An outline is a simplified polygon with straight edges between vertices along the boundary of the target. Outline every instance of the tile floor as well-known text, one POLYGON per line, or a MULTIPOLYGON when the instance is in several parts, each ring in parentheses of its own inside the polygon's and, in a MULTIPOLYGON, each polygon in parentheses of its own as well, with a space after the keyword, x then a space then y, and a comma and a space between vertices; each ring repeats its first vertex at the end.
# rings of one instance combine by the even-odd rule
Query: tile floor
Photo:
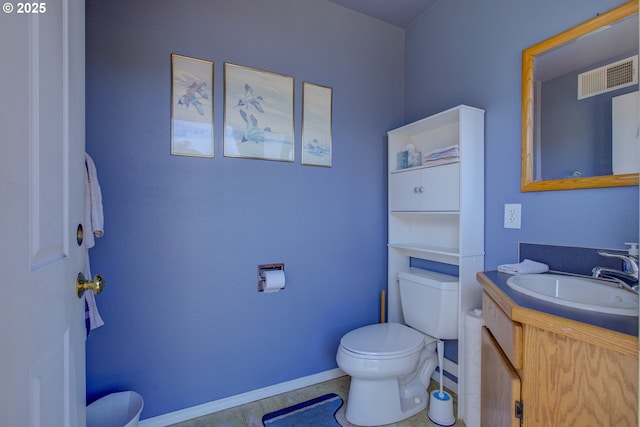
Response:
MULTIPOLYGON (((350 383, 350 377, 344 376, 339 378, 289 392, 254 402, 242 405, 176 424, 171 427, 262 427, 262 415, 329 393, 334 393, 338 395, 346 402, 350 383)), ((427 427, 438 426, 429 420, 426 409, 420 413, 406 420, 389 425, 389 427, 427 427)), ((341 424, 346 427, 354 426, 344 419, 344 412, 345 404, 339 410, 336 417, 341 424)), ((454 427, 464 427, 463 421, 458 421, 454 427)), ((437 388, 437 383, 432 381, 430 390, 437 388)), ((456 400, 454 395, 454 412, 456 400)))

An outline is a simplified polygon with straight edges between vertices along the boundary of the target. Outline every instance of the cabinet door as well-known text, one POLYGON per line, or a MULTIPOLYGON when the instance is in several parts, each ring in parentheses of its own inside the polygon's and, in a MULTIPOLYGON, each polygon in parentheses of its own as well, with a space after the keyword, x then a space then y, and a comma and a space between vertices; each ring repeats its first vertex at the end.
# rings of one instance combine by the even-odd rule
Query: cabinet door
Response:
POLYGON ((421 210, 428 211, 458 211, 460 206, 460 163, 453 163, 451 164, 441 165, 422 169, 419 191, 421 202, 421 210))
POLYGON ((390 174, 389 179, 389 209, 393 211, 420 211, 420 205, 420 170, 409 170, 390 174))
POLYGON ((390 174, 389 208, 393 211, 458 211, 460 204, 460 170, 459 163, 450 164, 398 172, 390 174))
POLYGON ((482 331, 481 358, 482 367, 481 374, 481 427, 520 427, 520 419, 515 417, 515 403, 521 400, 521 384, 520 379, 501 350, 487 329, 483 326, 482 331))

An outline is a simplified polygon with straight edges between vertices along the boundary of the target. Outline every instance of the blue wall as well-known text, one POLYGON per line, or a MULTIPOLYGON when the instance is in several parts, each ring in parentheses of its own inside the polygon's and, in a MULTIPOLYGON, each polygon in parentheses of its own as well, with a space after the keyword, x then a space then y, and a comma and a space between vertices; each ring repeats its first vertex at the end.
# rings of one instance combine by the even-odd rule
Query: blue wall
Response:
POLYGON ((517 259, 517 241, 580 246, 615 247, 638 239, 638 188, 626 188, 520 193, 520 50, 621 3, 617 0, 543 0, 532 2, 501 0, 442 0, 406 32, 320 0, 218 0, 158 1, 91 0, 87 2, 87 149, 96 162, 104 194, 106 232, 91 251, 93 272, 105 274, 109 285, 98 300, 106 325, 94 331, 87 342, 88 401, 112 390, 133 389, 145 396, 143 419, 335 368, 335 352, 341 335, 352 328, 377 321, 379 291, 386 287, 386 130, 462 103, 486 109, 485 245, 487 270, 517 259), (225 61, 295 77, 296 163, 288 163, 222 157, 223 65, 225 61), (170 156, 169 150, 170 53, 177 53, 215 61, 215 159, 170 156), (301 81, 333 87, 333 168, 300 166, 301 81), (279 294, 256 293, 256 265, 274 262, 286 263, 287 289, 279 294), (522 203, 522 230, 503 229, 503 203, 522 203))
MULTIPOLYGON (((638 85, 629 86, 580 100, 576 97, 578 75, 587 70, 579 70, 549 80, 542 83, 541 97, 548 108, 542 108, 541 120, 544 125, 541 131, 542 144, 541 175, 545 179, 562 179, 570 176, 575 171, 579 171, 584 176, 612 175, 613 171, 612 146, 612 120, 613 98, 629 93, 638 91, 638 85)), ((607 64, 636 54, 636 52, 630 52, 619 58, 611 58, 607 64)))
POLYGON ((90 0, 87 5, 87 150, 96 162, 105 205, 105 234, 91 251, 92 271, 106 276, 107 288, 97 301, 106 325, 92 332, 87 342, 87 383, 88 402, 112 390, 137 390, 146 400, 142 419, 336 368, 335 355, 340 337, 349 330, 378 320, 380 291, 386 287, 386 131, 402 124, 403 32, 397 28, 319 0, 254 0, 160 1, 90 0), (296 163, 288 163, 222 157, 224 61, 295 77, 296 163), (170 56, 171 52, 214 61, 215 159, 170 156, 170 56), (327 169, 300 165, 302 81, 333 87, 333 167, 327 169), (257 264, 285 262, 287 285, 283 292, 272 294, 257 293, 257 264))
POLYGON ((495 269, 499 264, 517 261, 518 241, 575 246, 623 248, 625 242, 638 241, 638 187, 520 193, 521 91, 521 50, 623 3, 619 0, 553 0, 525 1, 497 0, 447 0, 440 2, 426 14, 417 19, 405 34, 405 120, 409 122, 462 103, 485 109, 485 269, 495 269), (522 203, 522 230, 503 229, 504 203, 522 203))

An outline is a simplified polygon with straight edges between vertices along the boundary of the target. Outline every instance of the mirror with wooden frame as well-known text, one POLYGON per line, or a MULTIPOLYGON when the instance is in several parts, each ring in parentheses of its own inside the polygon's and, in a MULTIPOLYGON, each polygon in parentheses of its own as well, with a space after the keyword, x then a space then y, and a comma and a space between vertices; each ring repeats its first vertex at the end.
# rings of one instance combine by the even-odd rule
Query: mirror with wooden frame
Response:
POLYGON ((633 0, 526 49, 522 53, 522 119, 521 190, 525 192, 638 185, 639 146, 638 105, 638 2, 633 0), (561 159, 564 152, 568 157, 565 165, 561 159), (619 118, 621 111, 625 111, 623 118, 619 118))

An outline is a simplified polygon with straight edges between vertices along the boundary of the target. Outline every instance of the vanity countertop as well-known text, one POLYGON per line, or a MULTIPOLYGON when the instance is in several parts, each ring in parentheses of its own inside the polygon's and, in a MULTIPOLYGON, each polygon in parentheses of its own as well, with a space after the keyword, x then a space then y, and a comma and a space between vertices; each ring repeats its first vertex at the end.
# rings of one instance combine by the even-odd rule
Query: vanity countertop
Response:
POLYGON ((607 347, 614 346, 625 352, 638 353, 638 317, 607 314, 592 312, 561 306, 536 299, 520 293, 507 286, 507 279, 512 275, 496 271, 477 272, 477 280, 482 286, 484 291, 488 293, 506 314, 514 321, 530 325, 574 338, 578 337, 585 341, 607 347))

